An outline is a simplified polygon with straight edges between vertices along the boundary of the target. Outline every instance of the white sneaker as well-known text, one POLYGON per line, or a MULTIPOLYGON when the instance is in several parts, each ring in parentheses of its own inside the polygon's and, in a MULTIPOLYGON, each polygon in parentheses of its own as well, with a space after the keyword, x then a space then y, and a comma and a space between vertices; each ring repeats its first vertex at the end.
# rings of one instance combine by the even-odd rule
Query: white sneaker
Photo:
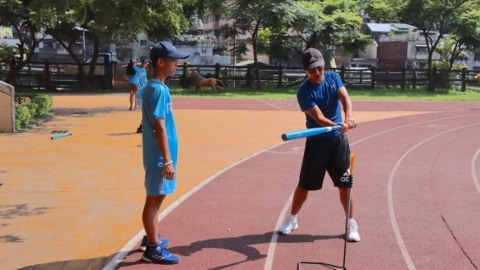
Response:
POLYGON ((347 241, 353 242, 357 242, 360 241, 360 237, 358 232, 358 228, 357 224, 355 220, 351 219, 348 224, 347 231, 347 241))
POLYGON ((278 230, 279 233, 284 234, 288 234, 292 231, 298 228, 297 218, 290 215, 284 223, 283 226, 282 224, 278 230))

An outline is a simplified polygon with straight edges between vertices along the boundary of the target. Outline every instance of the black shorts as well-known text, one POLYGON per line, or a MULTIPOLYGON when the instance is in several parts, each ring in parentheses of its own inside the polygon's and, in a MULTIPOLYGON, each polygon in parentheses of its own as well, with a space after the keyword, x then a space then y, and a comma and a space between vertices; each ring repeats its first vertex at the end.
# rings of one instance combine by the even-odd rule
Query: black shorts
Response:
POLYGON ((349 187, 348 178, 350 174, 349 170, 350 164, 350 150, 347 135, 343 134, 341 136, 328 139, 307 139, 301 168, 300 177, 298 187, 308 190, 318 190, 322 188, 325 172, 328 172, 333 182, 335 187, 349 187))
POLYGON ((139 85, 137 84, 133 84, 129 83, 128 86, 129 91, 137 92, 139 89, 139 85))

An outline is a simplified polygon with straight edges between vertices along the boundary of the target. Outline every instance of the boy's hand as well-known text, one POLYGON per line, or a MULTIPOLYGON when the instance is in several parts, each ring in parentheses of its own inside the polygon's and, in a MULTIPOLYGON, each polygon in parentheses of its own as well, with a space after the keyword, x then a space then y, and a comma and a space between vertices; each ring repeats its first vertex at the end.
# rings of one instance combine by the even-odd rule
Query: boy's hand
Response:
POLYGON ((345 123, 347 123, 349 127, 349 129, 354 128, 356 127, 356 123, 354 118, 352 117, 348 117, 345 119, 345 123))
POLYGON ((174 178, 175 170, 175 169, 172 163, 171 164, 165 165, 163 167, 164 177, 168 180, 172 180, 174 178))

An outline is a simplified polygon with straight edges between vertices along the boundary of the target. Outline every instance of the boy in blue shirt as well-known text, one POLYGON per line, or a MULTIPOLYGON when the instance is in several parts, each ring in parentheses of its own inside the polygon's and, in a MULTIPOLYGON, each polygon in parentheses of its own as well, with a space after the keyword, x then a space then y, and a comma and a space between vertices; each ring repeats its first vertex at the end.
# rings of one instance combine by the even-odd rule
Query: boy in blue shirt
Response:
POLYGON ((167 194, 172 194, 176 187, 176 176, 175 169, 177 164, 178 146, 178 141, 175 121, 172 109, 172 102, 169 89, 165 84, 165 79, 175 73, 179 59, 184 59, 189 57, 188 53, 179 52, 170 42, 161 42, 154 45, 151 50, 150 55, 153 71, 152 78, 143 90, 142 98, 142 118, 143 130, 142 134, 143 146, 143 160, 145 171, 145 177, 146 199, 142 215, 142 219, 147 238, 147 244, 142 258, 144 261, 162 264, 175 264, 179 262, 179 257, 171 254, 165 247, 169 240, 159 238, 158 229, 158 218, 161 205, 167 194))
MULTIPOLYGON (((350 174, 350 151, 348 139, 345 133, 350 129, 355 127, 355 120, 352 115, 352 104, 346 89, 338 74, 334 72, 324 72, 325 63, 322 55, 317 49, 309 48, 302 53, 302 65, 308 77, 302 84, 297 93, 297 99, 301 109, 306 115, 306 127, 311 128, 342 125, 340 130, 307 137, 298 185, 294 193, 291 210, 291 214, 283 225, 277 230, 282 234, 287 234, 298 228, 297 216, 303 204, 306 200, 309 191, 322 189, 325 173, 328 172, 334 184, 339 190, 341 203, 346 213, 348 204, 348 189, 352 187, 353 179, 350 174), (342 107, 345 115, 345 122, 342 118, 342 107)), ((354 212, 353 193, 352 191, 351 208, 347 229, 347 240, 353 242, 360 241, 357 224, 353 217, 354 212)))

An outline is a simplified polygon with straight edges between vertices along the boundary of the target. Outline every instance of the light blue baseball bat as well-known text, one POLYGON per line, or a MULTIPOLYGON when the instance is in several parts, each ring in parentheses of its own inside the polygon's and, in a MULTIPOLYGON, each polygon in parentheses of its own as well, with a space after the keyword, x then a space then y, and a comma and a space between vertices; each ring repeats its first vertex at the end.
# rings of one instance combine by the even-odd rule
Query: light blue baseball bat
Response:
POLYGON ((62 134, 58 134, 51 136, 51 140, 53 140, 66 137, 69 136, 73 135, 71 134, 73 133, 60 133, 62 134))
POLYGON ((339 125, 336 126, 322 127, 317 128, 313 128, 300 130, 288 132, 282 134, 282 140, 285 141, 296 139, 313 136, 316 135, 323 133, 339 130, 343 127, 339 125))

